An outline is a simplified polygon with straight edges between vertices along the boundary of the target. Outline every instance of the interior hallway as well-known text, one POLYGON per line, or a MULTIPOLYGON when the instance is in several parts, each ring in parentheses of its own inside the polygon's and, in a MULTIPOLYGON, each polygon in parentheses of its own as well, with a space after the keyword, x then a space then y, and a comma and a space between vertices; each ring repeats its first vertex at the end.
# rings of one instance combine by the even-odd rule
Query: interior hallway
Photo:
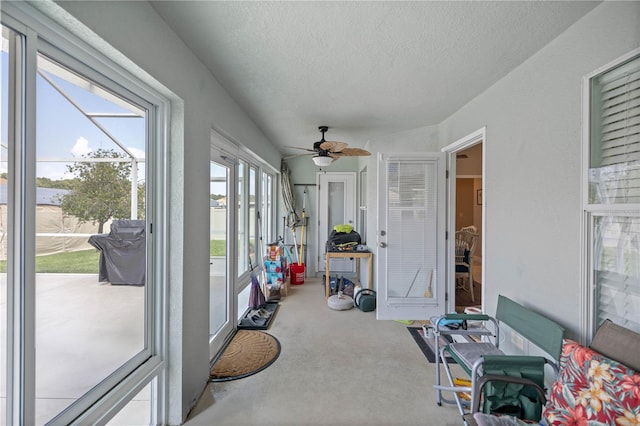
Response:
POLYGON ((482 264, 481 259, 474 259, 472 267, 473 271, 474 289, 475 300, 472 300, 468 285, 468 280, 463 280, 460 284, 462 285, 456 285, 455 300, 455 310, 460 313, 464 312, 466 308, 472 306, 480 308, 482 307, 482 296, 483 292, 482 285, 482 264))
POLYGON ((434 383, 434 365, 428 362, 407 330, 407 325, 392 321, 376 321, 374 312, 365 313, 358 310, 334 311, 327 307, 324 296, 324 288, 319 278, 307 278, 303 285, 292 286, 288 296, 283 299, 278 313, 268 332, 279 340, 282 348, 279 358, 268 368, 252 376, 229 382, 209 383, 200 400, 188 418, 186 425, 452 425, 463 424, 454 406, 438 407, 435 402, 434 383))

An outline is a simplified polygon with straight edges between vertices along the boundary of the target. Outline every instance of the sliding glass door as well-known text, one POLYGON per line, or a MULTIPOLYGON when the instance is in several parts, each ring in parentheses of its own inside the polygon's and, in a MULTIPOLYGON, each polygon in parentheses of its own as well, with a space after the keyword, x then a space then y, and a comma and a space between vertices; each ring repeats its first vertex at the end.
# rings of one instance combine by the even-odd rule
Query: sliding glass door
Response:
POLYGON ((36 102, 38 106, 36 118, 35 247, 36 369, 36 422, 47 422, 137 355, 147 356, 145 337, 146 323, 146 224, 144 212, 146 194, 145 163, 147 116, 145 109, 69 66, 39 53, 37 61, 36 102), (114 221, 127 225, 136 224, 136 233, 133 237, 110 228, 114 221))
POLYGON ((209 331, 210 357, 214 357, 220 350, 235 326, 233 319, 233 282, 230 272, 233 268, 233 256, 228 255, 234 251, 233 214, 234 209, 228 207, 234 205, 233 176, 235 172, 235 163, 227 156, 214 149, 210 165, 210 275, 209 282, 210 288, 209 331))
MULTIPOLYGON (((9 161, 9 151, 14 149, 9 130, 10 76, 15 79, 15 73, 9 73, 9 69, 15 66, 16 57, 19 53, 21 40, 15 32, 2 25, 0 60, 0 205, 0 352, 0 424, 6 424, 8 383, 6 374, 8 370, 7 361, 7 354, 9 330, 7 321, 8 315, 8 302, 7 271, 14 256, 9 252, 8 231, 8 221, 9 211, 14 209, 13 201, 9 203, 8 188, 13 186, 13 170, 9 170, 12 165, 9 161)), ((15 130, 15 125, 10 127, 15 130)), ((13 80, 11 86, 15 86, 13 80)))
POLYGON ((166 191, 166 172, 151 165, 162 165, 165 144, 163 119, 168 103, 117 65, 105 66, 105 59, 88 47, 80 48, 70 35, 23 2, 3 5, 0 83, 1 87, 0 124, 0 371, 0 424, 106 424, 117 412, 113 405, 104 403, 107 395, 122 402, 118 407, 135 398, 139 409, 134 418, 147 424, 155 417, 152 386, 163 366, 162 357, 164 272, 158 259, 164 255, 162 232, 153 236, 152 229, 162 230, 165 218, 159 200, 166 191), (39 33, 46 21, 46 36, 39 33))

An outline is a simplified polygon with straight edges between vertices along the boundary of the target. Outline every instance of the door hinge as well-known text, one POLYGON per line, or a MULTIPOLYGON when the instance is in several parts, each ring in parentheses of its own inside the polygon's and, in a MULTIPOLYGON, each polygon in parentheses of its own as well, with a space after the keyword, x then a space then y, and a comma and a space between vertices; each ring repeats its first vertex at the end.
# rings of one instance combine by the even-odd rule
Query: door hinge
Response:
POLYGON ((450 178, 449 177, 449 170, 446 170, 446 179, 450 178))
POLYGON ((149 233, 152 234, 153 232, 153 223, 150 223, 149 228, 149 233))
POLYGON ((445 231, 445 240, 448 240, 448 235, 449 235, 448 231, 445 231))

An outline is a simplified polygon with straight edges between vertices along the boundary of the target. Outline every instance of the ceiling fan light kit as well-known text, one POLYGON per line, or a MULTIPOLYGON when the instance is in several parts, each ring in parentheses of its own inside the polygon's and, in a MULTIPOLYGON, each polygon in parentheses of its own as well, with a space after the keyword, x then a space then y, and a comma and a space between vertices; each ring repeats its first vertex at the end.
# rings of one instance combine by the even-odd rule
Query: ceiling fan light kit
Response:
POLYGON ((330 165, 333 161, 333 158, 327 155, 320 155, 312 157, 312 159, 315 165, 319 167, 326 167, 330 165))

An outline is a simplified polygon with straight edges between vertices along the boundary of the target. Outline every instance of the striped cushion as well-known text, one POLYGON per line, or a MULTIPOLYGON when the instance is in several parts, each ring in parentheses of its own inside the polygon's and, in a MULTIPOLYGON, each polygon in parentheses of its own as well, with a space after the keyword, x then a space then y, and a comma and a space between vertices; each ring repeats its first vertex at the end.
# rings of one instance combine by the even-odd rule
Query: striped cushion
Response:
POLYGON ((500 349, 496 348, 494 344, 486 342, 482 342, 480 343, 452 343, 447 346, 451 355, 456 361, 460 365, 470 374, 473 364, 484 355, 505 355, 500 349))

